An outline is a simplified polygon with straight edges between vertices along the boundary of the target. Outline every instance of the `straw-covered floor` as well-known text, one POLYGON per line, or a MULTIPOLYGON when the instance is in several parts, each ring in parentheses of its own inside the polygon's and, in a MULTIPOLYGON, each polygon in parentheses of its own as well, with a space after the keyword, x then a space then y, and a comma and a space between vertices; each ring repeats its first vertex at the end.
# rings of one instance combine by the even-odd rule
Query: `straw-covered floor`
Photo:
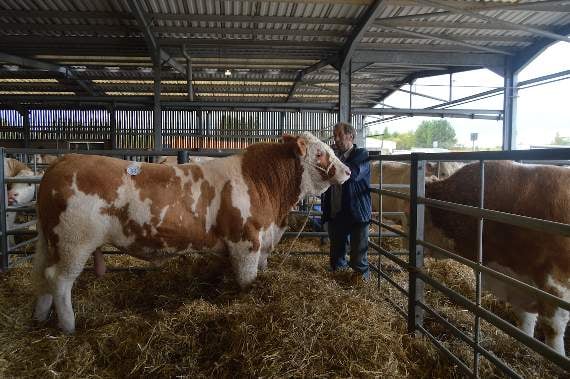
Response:
MULTIPOLYGON (((133 272, 125 271, 108 273, 98 280, 93 272, 85 271, 76 282, 73 299, 77 320, 77 333, 72 336, 62 335, 55 326, 55 320, 40 326, 31 323, 32 301, 29 265, 15 269, 0 277, 0 377, 213 377, 330 377, 448 378, 462 377, 461 372, 439 354, 437 349, 425 339, 407 336, 405 322, 385 300, 384 296, 398 298, 385 284, 378 291, 376 279, 356 289, 349 284, 349 272, 333 275, 326 272, 327 259, 322 256, 289 256, 282 261, 290 241, 284 241, 270 258, 269 270, 261 273, 255 286, 247 293, 238 292, 226 258, 196 256, 175 260, 156 271, 133 272)), ((564 376, 561 372, 484 324, 482 342, 528 377, 564 376)), ((472 275, 457 265, 440 262, 428 265, 432 274, 462 292, 472 291, 472 275)), ((442 309, 445 315, 464 324, 465 331, 472 319, 465 311, 455 308, 445 298, 428 291, 428 300, 442 309)), ((446 332, 428 320, 427 325, 469 362, 472 358, 467 347, 452 340, 446 332)), ((147 266, 130 257, 111 256, 105 258, 109 266, 147 266)), ((324 250, 315 239, 299 243, 294 250, 324 250)), ((482 372, 484 377, 495 377, 499 373, 483 361, 482 372)), ((406 275, 395 273, 397 280, 403 280, 406 275)), ((491 304, 490 296, 485 296, 485 306, 491 304)))

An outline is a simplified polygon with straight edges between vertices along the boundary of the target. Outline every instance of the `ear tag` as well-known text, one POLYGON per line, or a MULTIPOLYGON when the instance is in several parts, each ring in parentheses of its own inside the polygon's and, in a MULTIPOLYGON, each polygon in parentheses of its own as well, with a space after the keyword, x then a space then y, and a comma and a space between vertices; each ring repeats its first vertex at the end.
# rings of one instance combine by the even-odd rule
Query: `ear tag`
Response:
POLYGON ((140 174, 141 170, 140 166, 138 164, 134 163, 130 165, 129 165, 126 170, 128 175, 133 176, 140 174))

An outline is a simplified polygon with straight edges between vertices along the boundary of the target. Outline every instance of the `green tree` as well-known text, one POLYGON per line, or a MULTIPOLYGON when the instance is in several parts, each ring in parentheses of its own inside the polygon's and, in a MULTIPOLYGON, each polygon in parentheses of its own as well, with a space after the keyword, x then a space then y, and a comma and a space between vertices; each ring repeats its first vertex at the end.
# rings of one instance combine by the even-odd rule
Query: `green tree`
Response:
POLYGON ((409 150, 410 149, 416 145, 416 136, 414 132, 410 131, 398 135, 395 139, 395 140, 397 144, 397 149, 405 149, 409 150))
POLYGON ((415 141, 418 147, 433 147, 433 142, 438 141, 438 147, 445 148, 451 148, 457 143, 455 131, 448 120, 430 120, 428 121, 423 121, 415 132, 415 141))
POLYGON ((552 144, 557 145, 570 145, 570 137, 562 137, 559 132, 557 132, 553 141, 552 140, 552 144))

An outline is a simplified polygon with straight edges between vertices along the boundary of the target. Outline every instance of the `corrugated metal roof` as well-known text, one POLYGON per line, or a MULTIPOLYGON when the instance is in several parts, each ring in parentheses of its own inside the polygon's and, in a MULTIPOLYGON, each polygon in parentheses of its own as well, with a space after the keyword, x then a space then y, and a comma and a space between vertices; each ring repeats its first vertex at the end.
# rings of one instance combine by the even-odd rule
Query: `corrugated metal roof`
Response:
MULTIPOLYGON (((186 46, 193 59, 194 85, 198 98, 228 101, 259 99, 280 102, 292 87, 299 72, 321 61, 333 58, 341 52, 362 16, 373 1, 360 0, 223 1, 219 0, 143 0, 142 4, 161 47, 182 65, 186 62, 182 54, 182 46, 186 46), (230 79, 223 73, 227 69, 233 70, 230 79), (228 79, 222 86, 219 82, 228 79)), ((0 0, 0 51, 72 68, 79 79, 92 80, 94 88, 104 93, 143 94, 152 92, 152 83, 122 83, 126 80, 152 81, 152 64, 141 27, 129 8, 127 0, 113 1, 62 0, 54 1, 26 0, 14 1, 0 0)), ((440 0, 441 8, 433 7, 431 2, 403 0, 386 0, 376 20, 370 25, 360 43, 357 54, 369 52, 405 56, 406 52, 442 53, 447 52, 496 54, 503 56, 519 54, 545 36, 530 28, 552 31, 570 26, 570 1, 496 1, 492 2, 440 0), (463 14, 448 7, 464 9, 477 14, 463 14)), ((374 64, 360 68, 352 77, 354 94, 365 91, 379 98, 414 75, 474 68, 470 65, 425 64, 416 58, 395 68, 374 64)), ((58 74, 17 66, 8 62, 0 62, 0 85, 3 93, 29 91, 52 93, 58 88, 63 92, 70 92, 69 80, 52 83, 34 82, 26 79, 56 78, 58 74), (18 83, 1 79, 19 79, 18 83)), ((296 101, 336 102, 334 82, 338 81, 338 73, 329 65, 303 76, 303 81, 296 86, 291 98, 296 101)), ((164 84, 164 93, 184 93, 185 75, 165 66, 162 79, 179 81, 177 85, 164 84)), ((355 98, 353 102, 374 105, 372 101, 355 98)))

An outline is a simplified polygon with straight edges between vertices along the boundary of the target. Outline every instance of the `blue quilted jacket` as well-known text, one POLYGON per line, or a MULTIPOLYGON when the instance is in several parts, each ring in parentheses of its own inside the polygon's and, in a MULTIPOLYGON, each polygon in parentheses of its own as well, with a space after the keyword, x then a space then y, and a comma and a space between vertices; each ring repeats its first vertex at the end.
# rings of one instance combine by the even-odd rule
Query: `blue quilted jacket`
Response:
MULTIPOLYGON (((372 207, 371 208, 370 183, 370 164, 368 160, 368 151, 363 148, 359 148, 355 145, 345 163, 351 171, 351 176, 342 186, 342 192, 341 209, 334 219, 341 219, 347 223, 366 222, 370 222, 372 207)), ((331 198, 331 189, 329 188, 322 196, 322 200, 323 222, 330 220, 331 198)))

